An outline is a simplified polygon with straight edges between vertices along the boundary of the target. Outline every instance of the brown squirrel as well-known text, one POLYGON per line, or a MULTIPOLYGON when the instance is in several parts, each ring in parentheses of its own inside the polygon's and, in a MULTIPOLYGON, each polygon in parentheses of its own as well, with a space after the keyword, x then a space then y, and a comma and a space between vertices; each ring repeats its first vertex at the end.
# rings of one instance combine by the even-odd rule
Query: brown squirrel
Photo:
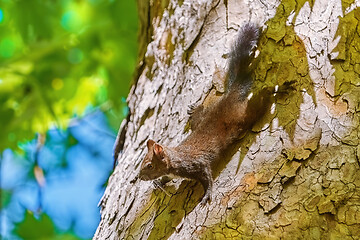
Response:
POLYGON ((250 92, 252 81, 252 70, 249 66, 252 58, 254 48, 259 38, 260 30, 256 25, 249 23, 240 29, 238 38, 231 50, 227 74, 227 90, 217 103, 205 108, 201 105, 193 110, 190 120, 192 132, 185 140, 175 147, 169 147, 161 145, 152 140, 147 141, 148 152, 145 157, 141 165, 139 176, 140 180, 153 180, 162 176, 173 175, 184 178, 194 179, 200 182, 204 188, 205 193, 200 204, 204 205, 211 200, 211 195, 213 180, 211 164, 216 160, 222 157, 232 145, 238 141, 244 133, 252 127, 256 121, 262 117, 269 106, 274 92, 274 88, 264 88, 257 94, 253 96, 250 92))

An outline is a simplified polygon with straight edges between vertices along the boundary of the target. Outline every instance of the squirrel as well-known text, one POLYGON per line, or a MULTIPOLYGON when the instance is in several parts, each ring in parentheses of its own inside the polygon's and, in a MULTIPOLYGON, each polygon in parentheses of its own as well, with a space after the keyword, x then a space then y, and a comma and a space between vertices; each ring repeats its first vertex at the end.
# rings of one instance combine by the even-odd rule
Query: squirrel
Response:
POLYGON ((232 145, 239 141, 243 135, 247 130, 251 129, 255 122, 263 116, 271 103, 271 98, 275 92, 275 87, 270 87, 264 88, 254 95, 250 92, 252 85, 252 68, 250 64, 254 54, 253 50, 257 43, 260 33, 260 29, 257 25, 250 23, 246 23, 239 31, 239 35, 233 46, 229 55, 229 60, 227 72, 227 90, 218 102, 206 108, 201 105, 192 110, 190 118, 191 134, 176 147, 168 147, 160 144, 150 139, 146 142, 148 151, 141 164, 140 171, 138 177, 142 180, 154 180, 160 177, 172 175, 183 178, 194 179, 200 182, 204 189, 204 194, 201 201, 201 205, 204 205, 211 200, 213 181, 212 170, 211 166, 213 162, 222 157, 232 145))

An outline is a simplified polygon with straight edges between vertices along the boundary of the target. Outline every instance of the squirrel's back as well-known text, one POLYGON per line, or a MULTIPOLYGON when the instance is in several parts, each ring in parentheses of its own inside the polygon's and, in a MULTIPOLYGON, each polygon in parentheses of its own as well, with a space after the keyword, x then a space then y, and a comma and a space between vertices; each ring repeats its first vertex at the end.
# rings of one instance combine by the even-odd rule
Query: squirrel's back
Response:
POLYGON ((252 53, 260 34, 260 30, 258 26, 251 23, 246 23, 239 31, 238 36, 234 43, 230 53, 227 72, 227 80, 228 82, 227 91, 218 102, 204 109, 203 106, 199 106, 191 117, 191 122, 192 134, 178 147, 184 147, 184 149, 194 149, 194 151, 205 152, 211 151, 217 154, 211 154, 217 156, 220 152, 224 151, 250 128, 257 119, 257 112, 261 112, 261 107, 252 109, 248 109, 248 101, 247 97, 251 89, 252 81, 252 68, 248 68, 252 58, 252 53))

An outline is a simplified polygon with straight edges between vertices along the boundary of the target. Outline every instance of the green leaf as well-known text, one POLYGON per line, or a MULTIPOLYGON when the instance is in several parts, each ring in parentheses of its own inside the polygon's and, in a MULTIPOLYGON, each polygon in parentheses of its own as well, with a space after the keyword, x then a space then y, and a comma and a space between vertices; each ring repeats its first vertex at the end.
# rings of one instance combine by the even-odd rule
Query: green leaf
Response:
POLYGON ((3 20, 0 25, 0 125, 6 126, 0 137, 0 151, 9 147, 15 150, 18 143, 33 138, 36 132, 44 133, 53 126, 62 128, 66 128, 71 117, 84 115, 89 107, 100 107, 107 115, 112 126, 117 129, 124 115, 126 103, 122 101, 128 93, 133 75, 137 57, 137 14, 135 1, 110 1, 106 0, 86 1, 54 1, 32 0, 18 0, 16 1, 2 1, 3 20))
POLYGON ((35 218, 35 217, 31 212, 27 211, 24 220, 16 225, 14 232, 19 236, 24 239, 28 240, 32 240, 53 239, 55 235, 55 228, 53 223, 48 215, 44 214, 40 215, 39 218, 35 218))
POLYGON ((5 208, 10 202, 12 194, 12 192, 8 190, 1 189, 1 196, 0 194, 1 198, 1 209, 5 208))

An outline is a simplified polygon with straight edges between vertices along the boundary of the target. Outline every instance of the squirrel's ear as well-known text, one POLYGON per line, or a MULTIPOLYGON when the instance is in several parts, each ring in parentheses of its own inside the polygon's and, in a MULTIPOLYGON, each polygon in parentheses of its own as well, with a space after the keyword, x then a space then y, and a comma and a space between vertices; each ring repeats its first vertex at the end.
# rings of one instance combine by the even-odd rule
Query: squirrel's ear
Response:
POLYGON ((147 141, 147 148, 149 149, 154 146, 155 143, 156 142, 150 139, 147 141))
POLYGON ((154 152, 157 157, 162 158, 163 158, 164 155, 163 148, 162 146, 156 143, 154 145, 154 152))

